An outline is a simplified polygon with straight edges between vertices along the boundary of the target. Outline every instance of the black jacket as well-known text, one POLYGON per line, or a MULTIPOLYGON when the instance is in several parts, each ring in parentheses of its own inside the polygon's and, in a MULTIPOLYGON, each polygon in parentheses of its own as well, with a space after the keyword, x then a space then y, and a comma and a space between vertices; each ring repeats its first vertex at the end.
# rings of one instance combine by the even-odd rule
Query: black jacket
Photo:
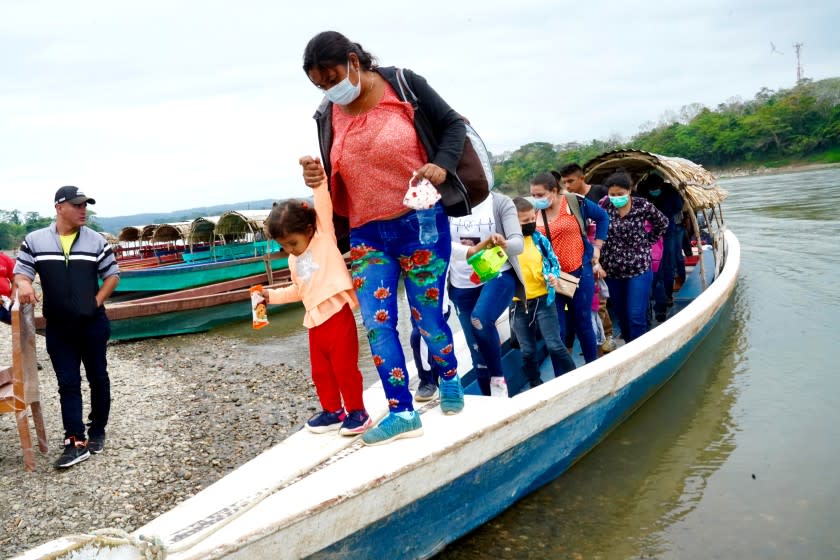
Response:
MULTIPOLYGON (((419 138, 429 156, 429 160, 447 171, 447 178, 438 188, 442 196, 441 200, 448 214, 452 216, 462 216, 470 213, 470 205, 466 189, 456 175, 456 170, 462 154, 466 132, 463 118, 447 104, 427 82, 424 78, 405 68, 403 74, 408 85, 417 97, 418 107, 414 114, 414 124, 419 138)), ((333 139, 332 126, 332 102, 324 98, 313 117, 316 121, 322 162, 328 178, 331 174, 330 153, 333 139)), ((396 67, 382 67, 374 69, 395 89, 398 97, 404 101, 411 101, 402 95, 396 67)), ((346 238, 350 232, 347 217, 335 214, 334 219, 339 246, 343 250, 347 249, 346 238)))

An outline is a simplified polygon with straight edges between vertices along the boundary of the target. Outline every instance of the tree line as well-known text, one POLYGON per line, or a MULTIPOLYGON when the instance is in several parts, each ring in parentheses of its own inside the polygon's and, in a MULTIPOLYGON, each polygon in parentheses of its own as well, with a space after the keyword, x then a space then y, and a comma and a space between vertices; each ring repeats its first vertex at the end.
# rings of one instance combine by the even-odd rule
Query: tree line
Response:
POLYGON ((575 162, 582 165, 603 152, 619 149, 639 149, 665 155, 683 157, 712 169, 723 169, 737 167, 776 166, 803 161, 840 162, 840 77, 813 82, 804 79, 796 87, 774 91, 763 87, 751 101, 733 98, 712 109, 696 103, 685 106, 678 112, 667 112, 658 123, 645 123, 638 134, 629 139, 593 140, 587 144, 573 143, 554 145, 544 142, 529 143, 510 154, 495 159, 494 170, 496 188, 510 193, 527 191, 529 179, 537 173, 559 168, 564 164, 575 162))
MULTIPOLYGON (((23 213, 18 210, 0 210, 0 249, 5 250, 10 250, 18 248, 26 234, 32 231, 49 226, 52 222, 54 218, 41 216, 38 212, 29 212, 23 213)), ((87 215, 87 225, 97 231, 101 231, 93 216, 95 214, 89 209, 87 215)))

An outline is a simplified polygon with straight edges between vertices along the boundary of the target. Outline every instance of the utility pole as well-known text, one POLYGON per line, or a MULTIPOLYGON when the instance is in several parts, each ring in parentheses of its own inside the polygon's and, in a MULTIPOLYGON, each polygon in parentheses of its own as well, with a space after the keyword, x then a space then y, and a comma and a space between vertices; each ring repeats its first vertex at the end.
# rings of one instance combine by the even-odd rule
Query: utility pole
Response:
POLYGON ((801 63, 801 47, 804 46, 804 43, 798 42, 793 45, 796 53, 797 69, 796 67, 797 73, 797 84, 799 84, 804 77, 802 68, 801 63))

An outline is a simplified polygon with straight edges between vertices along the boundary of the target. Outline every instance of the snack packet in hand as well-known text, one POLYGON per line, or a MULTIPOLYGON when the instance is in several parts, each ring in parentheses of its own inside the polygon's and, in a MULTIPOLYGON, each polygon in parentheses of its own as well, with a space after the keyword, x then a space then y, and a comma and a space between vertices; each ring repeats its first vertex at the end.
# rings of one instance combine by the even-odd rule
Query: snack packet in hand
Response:
POLYGON ((252 309, 252 325, 254 329, 259 329, 269 324, 267 313, 267 303, 262 293, 263 289, 263 285, 255 285, 250 288, 250 298, 252 309))

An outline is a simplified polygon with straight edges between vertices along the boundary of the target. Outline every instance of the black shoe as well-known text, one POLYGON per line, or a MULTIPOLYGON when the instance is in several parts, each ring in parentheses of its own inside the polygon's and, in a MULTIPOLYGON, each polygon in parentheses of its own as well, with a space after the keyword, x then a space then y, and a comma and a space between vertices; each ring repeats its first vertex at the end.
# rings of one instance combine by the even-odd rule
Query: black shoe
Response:
POLYGON ((432 400, 435 396, 438 389, 434 382, 427 383, 421 383, 416 392, 414 397, 416 401, 421 402, 432 400))
POLYGON ((666 313, 662 312, 663 313, 656 313, 655 317, 658 322, 660 322, 660 323, 665 321, 667 317, 666 318, 666 313))
POLYGON ((95 454, 99 454, 104 450, 106 437, 104 433, 98 436, 89 436, 87 443, 87 448, 90 453, 95 454))
POLYGON ((67 468, 90 458, 90 453, 84 440, 80 441, 72 436, 65 439, 65 445, 63 453, 54 463, 54 467, 59 468, 67 468))

